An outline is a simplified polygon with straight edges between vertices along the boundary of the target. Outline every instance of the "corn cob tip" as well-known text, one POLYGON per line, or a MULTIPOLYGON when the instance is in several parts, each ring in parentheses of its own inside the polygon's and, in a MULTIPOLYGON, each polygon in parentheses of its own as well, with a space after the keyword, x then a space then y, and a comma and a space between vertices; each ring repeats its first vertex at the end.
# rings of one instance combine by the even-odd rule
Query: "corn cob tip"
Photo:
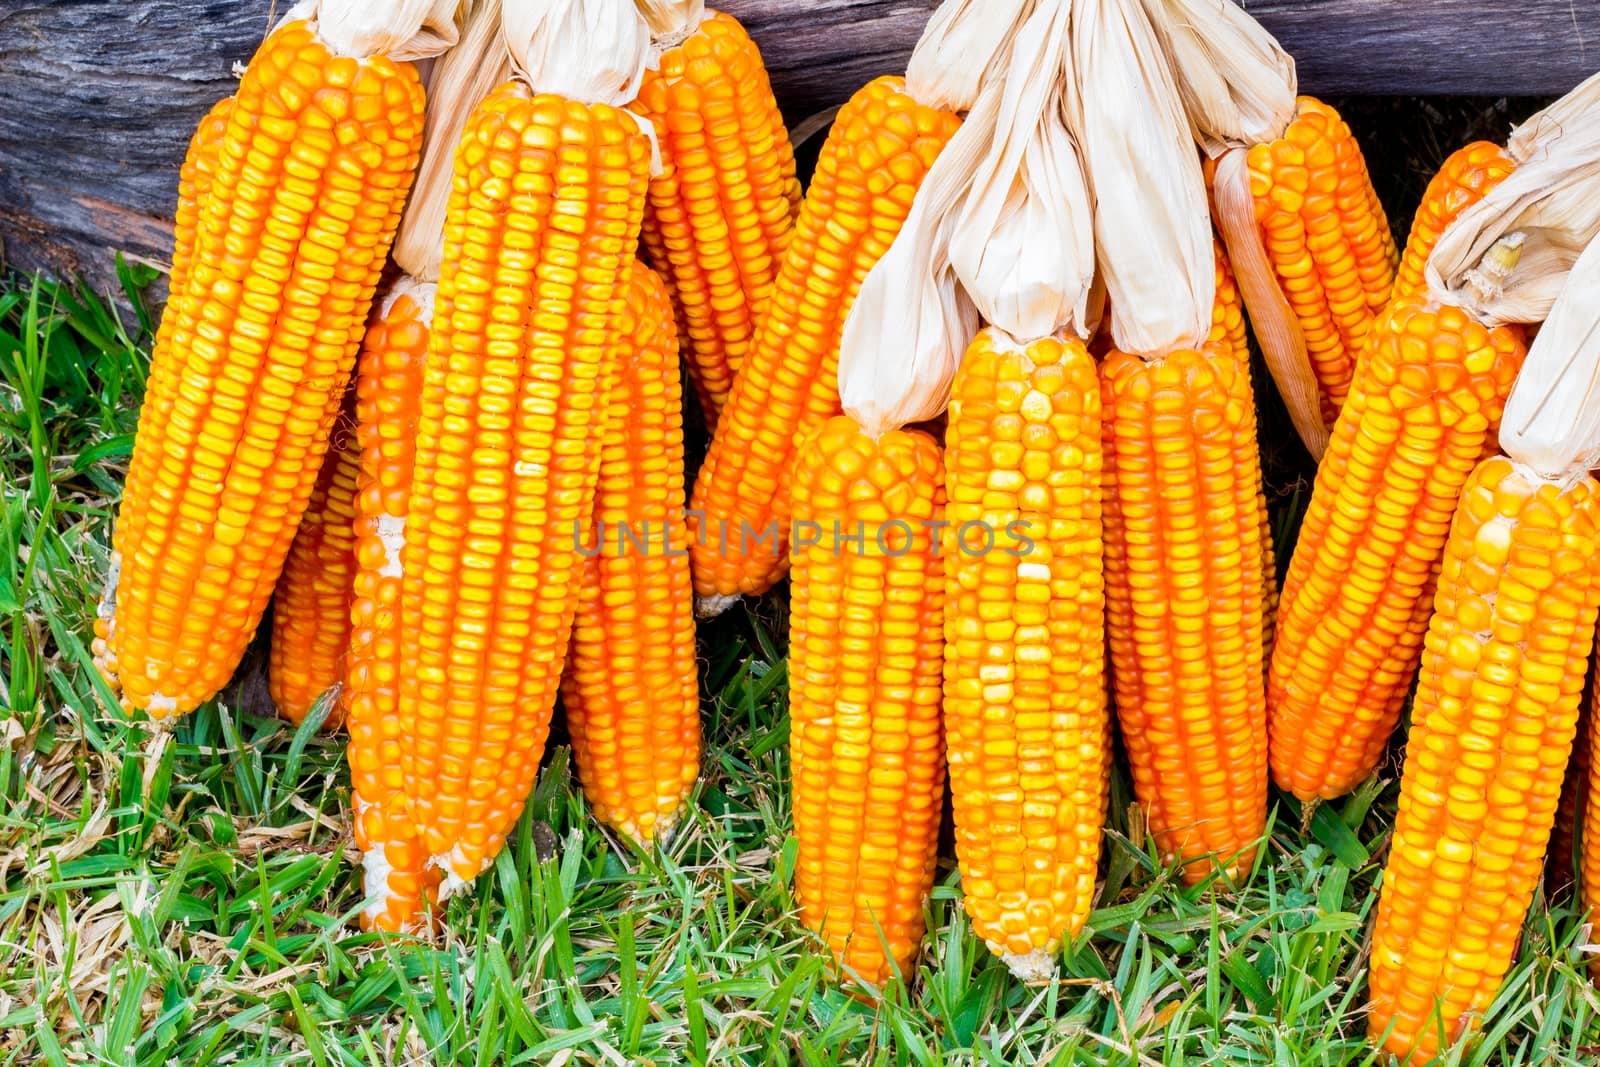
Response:
POLYGON ((106 621, 108 626, 113 623, 117 589, 122 569, 122 553, 114 549, 109 558, 104 591, 97 607, 97 618, 106 621))
POLYGON ((152 726, 158 734, 167 730, 178 711, 178 701, 176 697, 164 695, 158 691, 150 695, 143 706, 152 721, 152 726))
POLYGON ((741 598, 736 594, 729 595, 715 594, 714 595, 696 596, 695 601, 695 617, 700 620, 707 620, 717 617, 734 605, 741 598))
POLYGON ((432 325, 437 295, 437 283, 420 279, 408 273, 396 279, 377 300, 375 321, 389 320, 401 298, 409 300, 416 308, 414 316, 417 321, 428 327, 432 325))
POLYGON ((1520 263, 1527 236, 1519 230, 1508 234, 1497 241, 1486 251, 1476 267, 1466 271, 1463 280, 1464 288, 1479 305, 1487 305, 1500 296, 1512 274, 1520 263))
POLYGON ((1026 954, 1003 954, 1002 959, 1016 979, 1025 983, 1045 982, 1052 978, 1056 971, 1054 954, 1043 949, 1036 949, 1026 954))
POLYGON ((453 897, 469 890, 473 879, 464 878, 457 874, 453 864, 455 854, 461 852, 459 845, 451 854, 439 855, 431 858, 428 864, 443 873, 438 888, 437 900, 442 904, 453 897))
MULTIPOLYGON (((388 860, 385 845, 381 842, 373 842, 363 851, 361 863, 363 874, 363 894, 368 903, 361 914, 367 928, 376 928, 389 907, 389 881, 395 866, 388 860)), ((414 923, 406 925, 400 932, 414 933, 421 932, 425 927, 425 922, 420 919, 414 923)))
POLYGON ((669 815, 657 817, 647 828, 635 827, 623 830, 634 840, 647 847, 653 845, 664 849, 670 846, 679 828, 682 811, 681 807, 669 815))

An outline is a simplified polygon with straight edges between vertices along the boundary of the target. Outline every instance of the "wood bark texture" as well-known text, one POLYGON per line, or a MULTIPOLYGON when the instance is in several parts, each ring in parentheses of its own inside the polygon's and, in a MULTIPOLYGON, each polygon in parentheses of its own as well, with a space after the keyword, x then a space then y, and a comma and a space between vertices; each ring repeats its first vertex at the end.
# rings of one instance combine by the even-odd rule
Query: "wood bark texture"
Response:
MULTIPOLYGON (((102 289, 114 278, 114 252, 162 266, 168 258, 178 168, 194 124, 213 102, 233 90, 233 64, 244 62, 288 4, 287 0, 0 0, 0 259, 18 269, 82 274, 102 289)), ((1304 90, 1317 93, 1540 95, 1560 93, 1600 67, 1600 0, 1246 0, 1245 4, 1296 56, 1304 90)), ((901 70, 936 0, 711 0, 743 21, 763 49, 780 100, 791 124, 841 101, 876 74, 901 70)))

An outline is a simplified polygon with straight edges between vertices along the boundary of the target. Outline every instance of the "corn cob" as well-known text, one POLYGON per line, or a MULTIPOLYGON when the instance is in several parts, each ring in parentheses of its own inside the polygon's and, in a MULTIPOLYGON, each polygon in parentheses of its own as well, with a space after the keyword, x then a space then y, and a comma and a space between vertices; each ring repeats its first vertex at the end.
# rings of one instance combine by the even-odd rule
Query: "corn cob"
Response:
MULTIPOLYGON (((234 97, 220 99, 198 124, 181 167, 167 307, 160 320, 154 350, 166 352, 182 315, 177 304, 186 297, 190 265, 198 242, 199 221, 214 179, 234 97)), ((151 459, 159 456, 176 397, 175 360, 165 359, 151 364, 140 419, 145 446, 136 457, 147 471, 151 459)), ((110 644, 115 590, 120 569, 120 554, 114 551, 106 594, 98 608, 94 626, 93 656, 113 688, 118 688, 117 665, 110 644)), ((141 535, 142 509, 127 509, 119 523, 126 528, 118 533, 128 543, 136 543, 141 535)))
POLYGON ((1226 877, 1247 871, 1265 827, 1264 623, 1266 603, 1260 468, 1248 367, 1229 322, 1232 297, 1215 248, 1201 167, 1158 31, 1139 11, 1139 0, 1074 0, 1072 121, 1095 196, 1097 257, 1111 303, 1114 347, 1101 366, 1105 495, 1104 513, 1107 628, 1115 703, 1139 798, 1161 858, 1193 883, 1219 869, 1226 877))
POLYGON ((154 355, 156 387, 146 405, 151 416, 136 445, 115 540, 105 669, 114 666, 126 704, 162 719, 191 710, 222 689, 256 628, 315 483, 334 417, 355 357, 370 301, 417 161, 423 94, 412 66, 377 55, 362 60, 335 54, 306 21, 295 20, 272 32, 247 69, 231 107, 208 195, 201 204, 184 290, 169 305, 178 319, 154 355))
POLYGON ((515 80, 498 89, 475 111, 461 140, 448 210, 437 307, 423 379, 414 477, 402 557, 400 721, 410 738, 401 759, 407 805, 433 863, 447 871, 441 893, 459 889, 489 864, 523 807, 542 753, 577 602, 580 537, 591 519, 600 455, 600 424, 613 373, 609 356, 644 201, 651 147, 632 117, 612 105, 535 92, 515 80))
POLYGON ((1266 746, 1263 683, 1265 592, 1259 463, 1248 368, 1226 342, 1148 362, 1116 351, 1102 365, 1105 420, 1107 621, 1116 705, 1139 799, 1164 862, 1180 862, 1187 882, 1209 874, 1212 862, 1234 875, 1248 869, 1265 826, 1266 746))
POLYGON ((680 377, 671 304, 660 276, 641 263, 633 264, 616 365, 617 378, 608 399, 592 540, 582 570, 578 607, 561 690, 579 775, 597 819, 643 844, 670 832, 699 772, 700 732, 693 606, 688 567, 680 377))
POLYGON ((437 887, 438 873, 431 868, 405 806, 401 755, 409 741, 399 716, 401 559, 413 473, 424 361, 428 347, 436 286, 402 279, 388 291, 368 329, 358 365, 356 410, 360 466, 355 524, 357 570, 353 582, 352 622, 345 691, 350 735, 348 750, 355 813, 352 830, 366 869, 365 895, 372 901, 360 918, 367 929, 401 930, 417 926, 437 887))
POLYGON ((1268 686, 1271 758, 1276 782, 1302 799, 1339 797, 1375 769, 1410 688, 1428 618, 1434 580, 1455 504, 1470 471, 1493 444, 1498 419, 1525 352, 1518 326, 1486 328, 1460 307, 1431 305, 1426 295, 1400 300, 1386 313, 1318 471, 1282 594, 1268 686))
POLYGON ((1474 464, 1492 450, 1499 419, 1524 354, 1521 323, 1537 321, 1549 308, 1550 270, 1563 267, 1537 254, 1519 267, 1526 233, 1582 248, 1598 222, 1576 206, 1594 201, 1588 174, 1597 138, 1592 116, 1600 95, 1598 76, 1515 128, 1502 155, 1477 145, 1456 154, 1433 184, 1408 245, 1406 274, 1363 360, 1361 411, 1339 425, 1321 468, 1284 589, 1269 689, 1273 766, 1278 783, 1304 799, 1345 793, 1375 768, 1415 672, 1440 558, 1457 495, 1474 464), (1414 291, 1406 292, 1424 264, 1428 276, 1414 291))
MULTIPOLYGON (((961 60, 982 71, 967 119, 927 173, 905 225, 861 286, 842 333, 838 376, 842 406, 864 444, 910 423, 938 418, 949 402, 946 482, 955 535, 943 537, 945 620, 944 688, 958 848, 966 908, 977 931, 1018 977, 1047 978, 1060 942, 1081 928, 1092 900, 1108 761, 1100 539, 1099 395, 1097 375, 1078 334, 1093 271, 1092 206, 1061 111, 1069 6, 1064 0, 1014 7, 1013 45, 999 47, 990 66, 961 50, 961 60), (1039 247, 1039 232, 1055 233, 1060 239, 1039 247), (979 333, 980 308, 992 325, 979 333)), ((946 6, 919 45, 919 55, 943 53, 940 35, 962 17, 946 6)), ((1003 24, 1007 16, 989 4, 983 12, 1003 24)))
POLYGON ((1446 159, 1429 184, 1415 215, 1397 273, 1392 299, 1399 300, 1426 292, 1425 266, 1439 238, 1465 209, 1478 201, 1515 169, 1516 164, 1503 147, 1487 142, 1473 142, 1459 149, 1446 159))
POLYGON ((757 313, 771 293, 802 197, 792 148, 758 48, 735 18, 712 11, 697 25, 685 24, 680 12, 671 11, 663 23, 651 27, 658 37, 679 42, 663 49, 654 68, 647 71, 631 110, 652 122, 663 166, 650 182, 642 239, 651 262, 663 275, 678 314, 684 357, 708 427, 712 428, 731 390, 734 376, 754 338, 757 313))
POLYGON ((1600 602, 1600 583, 1591 563, 1600 548, 1596 522, 1600 484, 1588 477, 1548 479, 1503 456, 1480 463, 1464 488, 1450 533, 1424 652, 1393 841, 1383 878, 1370 967, 1372 1037, 1395 1055, 1426 1063, 1478 1024, 1511 961, 1523 919, 1539 878, 1571 746, 1600 602))
POLYGON ((1103 814, 1108 720, 1105 681, 1100 402, 1097 372, 1081 341, 1056 337, 1019 345, 991 326, 969 346, 952 389, 945 459, 951 544, 946 554, 945 720, 956 832, 965 904, 977 934, 1016 968, 1045 973, 1062 939, 1077 935, 1092 905, 1103 814), (962 531, 983 531, 970 546, 962 531))
POLYGON ((905 92, 903 78, 882 76, 858 91, 839 113, 822 151, 769 303, 719 423, 708 454, 694 485, 691 507, 702 527, 692 537, 690 553, 695 588, 703 613, 714 614, 739 594, 764 592, 788 569, 789 482, 798 440, 840 411, 837 383, 839 337, 848 311, 865 275, 889 247, 908 212, 919 182, 960 123, 955 114, 922 105, 905 92))
MULTIPOLYGON (((305 718, 318 698, 343 682, 350 637, 355 559, 355 519, 359 458, 352 410, 346 408, 335 421, 327 455, 274 592, 269 661, 269 692, 280 714, 297 724, 305 718)), ((344 720, 346 705, 342 691, 325 724, 334 729, 344 720)))
POLYGON ((1357 362, 1392 291, 1397 264, 1396 249, 1381 202, 1372 186, 1360 147, 1336 110, 1311 97, 1300 96, 1294 118, 1275 141, 1253 145, 1248 154, 1250 184, 1262 240, 1282 292, 1297 319, 1318 384, 1324 421, 1331 427, 1349 391, 1357 362))
MULTIPOLYGON (((1541 490, 1566 492, 1576 483, 1600 489, 1589 477, 1600 463, 1600 340, 1600 216, 1592 212, 1596 194, 1592 162, 1600 157, 1600 95, 1592 95, 1583 113, 1557 115, 1560 127, 1573 130, 1573 159, 1584 176, 1572 186, 1573 202, 1558 204, 1556 232, 1541 235, 1573 246, 1573 233, 1560 231, 1575 218, 1586 219, 1587 247, 1576 260, 1533 344, 1506 409, 1501 442, 1506 455, 1544 476, 1541 490)), ((1572 836, 1576 831, 1581 901, 1592 924, 1600 897, 1600 816, 1597 812, 1596 740, 1600 725, 1594 702, 1600 694, 1600 673, 1590 685, 1588 712, 1579 715, 1575 752, 1561 797, 1564 804, 1569 793, 1579 798, 1582 826, 1563 825, 1564 847, 1551 858, 1563 876, 1571 872, 1574 856, 1572 836)), ((1509 574, 1549 596, 1547 574, 1527 574, 1527 559, 1509 574)), ((1569 581, 1574 588, 1586 581, 1600 587, 1591 554, 1578 556, 1587 566, 1569 581)), ((1551 108, 1559 112, 1574 97, 1600 93, 1599 74, 1551 108)), ((1562 686, 1581 685, 1582 664, 1569 662, 1562 686)), ((1551 744, 1537 752, 1545 759, 1549 778, 1560 780, 1551 744)), ((1594 604, 1577 620, 1580 627, 1594 624, 1594 604)), ((1600 982, 1600 958, 1590 955, 1590 969, 1600 982)), ((1520 127, 1510 141, 1514 154, 1522 139, 1520 127)), ((1534 318, 1541 307, 1537 300, 1526 310, 1534 318)), ((1540 780, 1540 791, 1555 786, 1540 780)), ((1600 502, 1593 509, 1600 517, 1600 502)))
POLYGON ((939 446, 923 432, 891 430, 873 442, 845 415, 826 421, 800 449, 793 485, 797 529, 791 599, 790 700, 794 825, 799 848, 796 882, 803 921, 825 939, 840 964, 871 984, 907 967, 924 930, 923 903, 932 886, 943 785, 940 691, 943 632, 944 565, 933 532, 945 509, 939 446))

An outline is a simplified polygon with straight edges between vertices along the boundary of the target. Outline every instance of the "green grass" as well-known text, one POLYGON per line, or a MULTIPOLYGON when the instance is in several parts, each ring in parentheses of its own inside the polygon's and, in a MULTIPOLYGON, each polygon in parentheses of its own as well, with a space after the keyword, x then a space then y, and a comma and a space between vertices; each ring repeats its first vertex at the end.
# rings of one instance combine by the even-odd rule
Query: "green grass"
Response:
MULTIPOLYGON (((0 284, 0 632, 0 1064, 1016 1064, 1371 1064, 1362 1009, 1374 887, 1395 809, 1392 782, 1318 810, 1303 830, 1299 810, 1278 798, 1268 847, 1242 886, 1185 888, 1150 855, 1121 769, 1114 780, 1099 905, 1051 984, 1023 987, 970 934, 947 845, 915 976, 871 1004, 835 985, 795 915, 788 803, 782 601, 773 597, 702 632, 707 752, 691 818, 666 851, 633 852, 592 823, 558 746, 509 845, 470 895, 452 900, 439 944, 357 933, 353 920, 363 903, 348 840, 349 792, 341 739, 287 726, 264 712, 259 651, 248 659, 235 686, 159 741, 109 707, 86 650, 146 363, 151 322, 136 294, 145 277, 126 274, 131 313, 81 291, 40 281, 0 284)), ((1478 1042, 1440 1061, 1451 1065, 1581 1065, 1600 1059, 1600 1005, 1578 955, 1585 933, 1571 903, 1540 894, 1515 966, 1478 1042)), ((1282 487, 1281 535, 1292 533, 1296 492, 1282 487)))

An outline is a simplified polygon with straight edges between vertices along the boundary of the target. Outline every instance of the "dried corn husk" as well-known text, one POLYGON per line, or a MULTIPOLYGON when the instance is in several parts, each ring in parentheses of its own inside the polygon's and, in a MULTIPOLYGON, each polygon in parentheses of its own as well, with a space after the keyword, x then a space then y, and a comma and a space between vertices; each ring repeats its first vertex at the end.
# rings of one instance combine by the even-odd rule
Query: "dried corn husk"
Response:
POLYGON ((443 249, 443 230, 450 191, 455 148, 470 115, 495 87, 510 78, 510 63, 501 34, 501 0, 477 0, 462 31, 460 42, 434 63, 429 85, 422 153, 417 175, 391 251, 393 260, 410 275, 421 281, 437 281, 443 249))
POLYGON ((1204 181, 1170 67, 1139 0, 1073 0, 1072 61, 1074 76, 1068 83, 1068 124, 1083 152, 1094 204, 1098 261, 1111 300, 1111 331, 1119 349, 1151 358, 1202 344, 1209 331, 1214 291, 1214 254, 1204 181))
POLYGON ((662 48, 671 48, 697 29, 706 16, 705 0, 637 0, 638 8, 648 24, 651 34, 662 48))
POLYGON ((950 230, 950 261, 985 321, 1024 343, 1068 328, 1082 338, 1090 333, 1089 306, 1094 270, 1093 208, 1081 156, 1063 115, 1070 3, 1041 3, 1018 35, 1004 80, 994 148, 979 164, 950 230))
POLYGON ((1509 156, 1520 164, 1531 159, 1540 152, 1545 145, 1575 124, 1593 120, 1588 118, 1600 104, 1600 73, 1596 73, 1551 104, 1516 126, 1507 138, 1506 149, 1509 156))
POLYGON ((949 260, 947 221, 959 201, 967 181, 993 139, 999 108, 1000 89, 996 86, 983 94, 922 181, 905 222, 889 249, 869 271, 849 311, 841 336, 838 381, 842 407, 870 437, 933 417, 944 408, 960 353, 979 326, 977 309, 958 282, 949 260))
POLYGON ((1032 12, 1038 0, 945 0, 931 17, 910 58, 906 73, 907 92, 922 104, 944 110, 964 111, 975 107, 983 82, 996 80, 989 72, 1003 69, 1016 33, 1032 12))
POLYGON ((1299 320, 1281 290, 1269 260, 1257 222, 1245 148, 1233 148, 1220 155, 1211 186, 1215 225, 1223 241, 1265 363, 1297 432, 1313 458, 1320 461, 1331 435, 1323 416, 1318 383, 1299 320))
POLYGON ((503 32, 514 72, 536 91, 551 93, 586 103, 627 104, 637 95, 650 45, 649 30, 632 0, 508 0, 502 11, 503 32))
POLYGON ((846 322, 841 345, 840 388, 844 409, 871 435, 933 417, 944 409, 959 359, 979 326, 979 314, 1017 339, 1032 340, 1066 327, 1085 334, 1093 264, 1092 211, 1078 154, 1061 118, 1070 0, 1040 0, 1014 35, 1014 51, 983 85, 968 118, 931 169, 894 244, 867 277, 846 322))
POLYGON ((1477 203, 1464 210, 1440 238, 1425 267, 1429 289, 1438 300, 1466 308, 1488 325, 1541 322, 1550 311, 1574 263, 1600 230, 1600 75, 1596 75, 1517 128, 1508 141, 1508 149, 1519 163, 1515 170, 1477 203), (1492 247, 1511 234, 1521 235, 1520 256, 1514 270, 1487 291, 1476 269, 1492 247))
POLYGON ((1171 62, 1180 97, 1198 143, 1214 158, 1230 148, 1247 147, 1279 138, 1295 115, 1297 82, 1294 62, 1271 34, 1232 0, 1144 0, 1145 10, 1171 62))
POLYGON ((290 10, 288 18, 315 18, 317 33, 339 54, 360 58, 381 54, 398 61, 420 60, 439 55, 457 43, 461 0, 307 0, 290 10))
POLYGON ((1600 463, 1600 239, 1593 239, 1577 260, 1527 356, 1506 405, 1498 435, 1504 454, 1550 479, 1579 478, 1600 463))

